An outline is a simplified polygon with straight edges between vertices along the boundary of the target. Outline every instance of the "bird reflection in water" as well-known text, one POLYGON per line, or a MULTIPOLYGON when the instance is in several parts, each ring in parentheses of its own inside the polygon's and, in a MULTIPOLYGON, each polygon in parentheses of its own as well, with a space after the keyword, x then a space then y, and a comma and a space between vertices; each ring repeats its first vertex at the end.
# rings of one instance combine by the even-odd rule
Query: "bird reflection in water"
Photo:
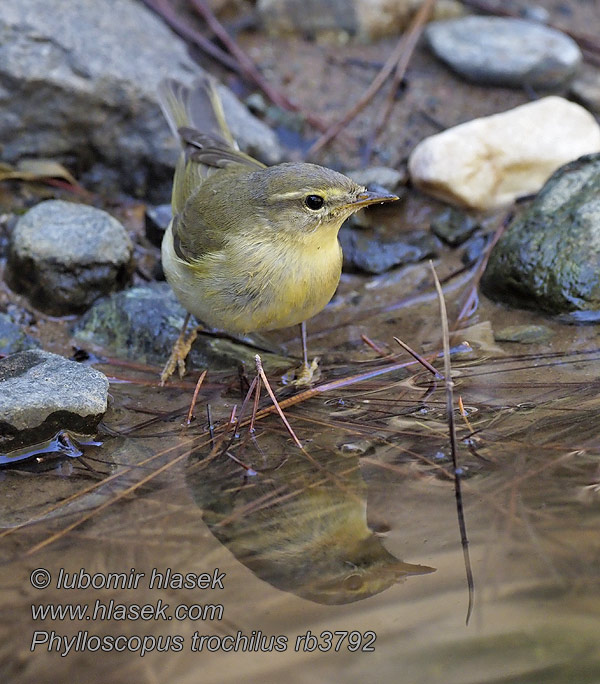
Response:
POLYGON ((203 518, 211 532, 243 564, 263 580, 280 589, 320 604, 343 604, 361 600, 381 592, 409 576, 433 572, 435 568, 407 563, 397 559, 385 549, 381 539, 367 526, 367 487, 361 476, 358 456, 346 456, 321 450, 312 453, 313 461, 297 451, 290 455, 290 448, 282 439, 280 454, 276 458, 270 441, 268 462, 256 477, 244 478, 242 468, 225 455, 205 463, 193 456, 186 471, 186 479, 196 502, 203 510, 203 518))

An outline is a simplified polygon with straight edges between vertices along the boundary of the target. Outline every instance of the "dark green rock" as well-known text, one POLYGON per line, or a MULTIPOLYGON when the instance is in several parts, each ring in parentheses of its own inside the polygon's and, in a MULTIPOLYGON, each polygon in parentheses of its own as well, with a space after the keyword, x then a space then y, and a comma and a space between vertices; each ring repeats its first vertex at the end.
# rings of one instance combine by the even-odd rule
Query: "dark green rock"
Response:
POLYGON ((600 153, 585 156, 560 168, 552 175, 528 210, 512 224, 493 250, 482 280, 483 291, 492 298, 516 306, 539 309, 554 314, 570 313, 574 316, 593 319, 597 316, 586 312, 599 312, 600 308, 600 153))
POLYGON ((41 345, 37 340, 23 332, 20 326, 14 322, 8 315, 0 312, 0 354, 6 355, 11 354, 29 349, 37 348, 41 345))
MULTIPOLYGON (((126 358, 161 367, 165 364, 182 327, 186 312, 179 303, 169 285, 163 282, 145 285, 122 291, 97 301, 75 326, 74 335, 80 344, 91 344, 101 348, 103 352, 122 358, 126 358)), ((242 362, 250 368, 254 367, 254 356, 259 352, 266 368, 283 368, 291 366, 291 360, 234 341, 209 334, 200 334, 193 346, 188 361, 188 366, 200 368, 222 369, 236 367, 242 362)), ((193 330, 191 322, 187 331, 193 330)))

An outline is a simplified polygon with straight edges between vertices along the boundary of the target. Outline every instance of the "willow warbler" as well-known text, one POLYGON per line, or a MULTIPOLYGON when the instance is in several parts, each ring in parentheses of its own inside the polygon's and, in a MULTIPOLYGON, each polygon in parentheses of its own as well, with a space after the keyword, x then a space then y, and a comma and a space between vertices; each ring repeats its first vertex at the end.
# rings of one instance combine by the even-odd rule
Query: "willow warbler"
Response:
MULTIPOLYGON (((307 163, 284 163, 268 167, 238 149, 226 123, 221 102, 213 79, 205 75, 190 88, 172 80, 163 81, 160 88, 160 102, 172 131, 180 139, 183 149, 175 171, 172 198, 173 218, 162 241, 162 262, 166 277, 183 307, 205 325, 234 333, 246 333, 280 328, 303 322, 324 308, 334 294, 341 275, 342 253, 337 236, 342 223, 353 213, 365 206, 397 199, 395 195, 368 191, 347 177, 330 169, 307 163)), ((173 356, 162 375, 170 375, 175 367, 173 356)))

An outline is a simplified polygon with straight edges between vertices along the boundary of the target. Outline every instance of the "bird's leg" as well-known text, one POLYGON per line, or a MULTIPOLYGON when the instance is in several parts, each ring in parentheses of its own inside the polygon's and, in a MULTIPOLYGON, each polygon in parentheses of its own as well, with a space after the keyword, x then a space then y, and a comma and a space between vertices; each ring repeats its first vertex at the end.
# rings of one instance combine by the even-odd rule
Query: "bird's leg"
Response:
POLYGON ((303 358, 303 362, 301 367, 295 371, 295 378, 289 383, 297 387, 310 385, 317 381, 320 375, 320 371, 318 367, 318 358, 315 358, 309 365, 308 358, 306 323, 304 320, 300 325, 301 329, 301 334, 303 358))
POLYGON ((197 336, 201 326, 196 326, 186 338, 186 331, 191 314, 187 313, 180 333, 172 348, 170 356, 161 373, 160 380, 160 385, 164 386, 169 377, 173 374, 177 367, 179 376, 181 379, 185 373, 185 360, 189 353, 192 345, 197 336))

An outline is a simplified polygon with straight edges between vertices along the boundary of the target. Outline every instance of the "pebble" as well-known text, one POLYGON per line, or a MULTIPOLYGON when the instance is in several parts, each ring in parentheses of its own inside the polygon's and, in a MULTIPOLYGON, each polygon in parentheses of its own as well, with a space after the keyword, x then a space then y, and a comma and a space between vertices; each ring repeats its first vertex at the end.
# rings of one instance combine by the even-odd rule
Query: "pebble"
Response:
POLYGON ((585 65, 583 69, 579 71, 577 75, 570 84, 570 94, 588 109, 596 114, 600 114, 600 69, 585 65))
POLYGON ((0 360, 0 422, 2 429, 0 436, 0 452, 6 453, 49 439, 62 430, 71 430, 77 433, 93 434, 99 421, 107 410, 108 380, 101 372, 54 354, 41 350, 30 350, 17 353, 0 360))
POLYGON ((89 206, 58 200, 48 200, 37 205, 20 218, 12 234, 7 267, 7 281, 13 290, 26 295, 35 308, 52 315, 64 315, 85 310, 98 298, 123 286, 129 278, 132 268, 132 243, 123 226, 106 212, 89 206))
POLYGON ((561 86, 571 78, 582 61, 582 53, 574 40, 561 32, 538 23, 521 19, 475 16, 469 16, 453 20, 433 23, 427 27, 425 34, 431 48, 436 55, 456 72, 468 80, 485 85, 550 89, 561 86))
POLYGON ((472 217, 465 213, 454 208, 448 208, 433 219, 430 225, 431 231, 448 245, 455 247, 464 243, 475 231, 478 227, 478 223, 472 217))
POLYGON ((529 208, 512 223, 492 251, 481 282, 484 293, 490 297, 513 306, 536 309, 555 314, 569 314, 574 321, 596 320, 600 311, 600 195, 600 154, 594 154, 579 159, 561 168, 552 176, 529 208))
POLYGON ((553 172, 562 165, 582 155, 600 151, 600 127, 591 114, 581 106, 556 96, 550 96, 492 116, 472 120, 425 139, 416 146, 409 159, 409 170, 413 183, 423 191, 450 203, 478 209, 489 209, 509 204, 519 197, 537 192, 553 172))
POLYGON ((11 317, 4 313, 0 313, 0 354, 7 355, 33 348, 37 348, 41 345, 37 340, 23 332, 22 328, 13 321, 11 317))
POLYGON ((344 225, 339 234, 339 239, 342 246, 344 261, 344 270, 349 271, 359 270, 371 274, 380 274, 393 268, 420 261, 426 258, 435 256, 436 252, 435 241, 427 231, 415 231, 400 238, 379 237, 377 230, 368 230, 354 229, 344 225))

